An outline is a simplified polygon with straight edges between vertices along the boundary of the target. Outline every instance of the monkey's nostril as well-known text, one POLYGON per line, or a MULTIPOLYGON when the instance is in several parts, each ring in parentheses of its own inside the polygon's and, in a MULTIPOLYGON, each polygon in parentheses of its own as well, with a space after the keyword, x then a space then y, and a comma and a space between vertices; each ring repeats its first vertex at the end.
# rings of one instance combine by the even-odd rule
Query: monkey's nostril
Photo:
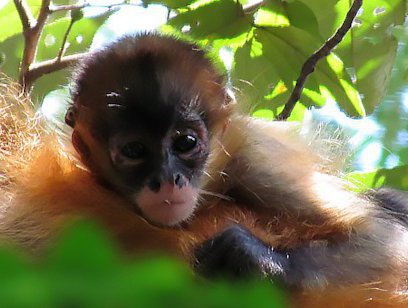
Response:
POLYGON ((160 181, 156 179, 152 179, 149 183, 148 186, 153 192, 157 192, 159 191, 161 186, 160 181))
POLYGON ((174 177, 174 183, 177 185, 179 185, 179 183, 181 179, 181 175, 180 174, 176 174, 174 177))
POLYGON ((175 174, 174 177, 174 184, 180 188, 186 184, 186 179, 183 175, 179 174, 175 174))

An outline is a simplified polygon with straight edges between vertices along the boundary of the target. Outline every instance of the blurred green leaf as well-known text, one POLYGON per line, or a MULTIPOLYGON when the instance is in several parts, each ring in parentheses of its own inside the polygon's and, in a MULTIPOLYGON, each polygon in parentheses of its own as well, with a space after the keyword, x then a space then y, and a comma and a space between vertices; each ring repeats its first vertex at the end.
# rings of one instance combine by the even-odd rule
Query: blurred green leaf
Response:
POLYGON ((51 250, 49 257, 34 262, 22 256, 14 250, 0 249, 0 307, 7 307, 149 307, 191 307, 193 302, 193 307, 253 307, 255 302, 257 307, 288 307, 288 302, 285 293, 276 286, 264 281, 251 281, 235 283, 202 281, 194 277, 186 265, 166 257, 154 257, 132 260, 117 257, 120 253, 112 248, 113 244, 106 238, 106 233, 94 224, 82 222, 69 227, 51 250), (113 258, 105 258, 106 252, 117 256, 113 258))
POLYGON ((59 270, 63 269, 72 273, 77 272, 82 274, 90 272, 91 274, 104 272, 106 270, 111 270, 118 262, 118 257, 114 248, 111 242, 107 240, 108 236, 105 232, 102 232, 101 228, 89 222, 78 222, 63 235, 57 245, 53 248, 48 261, 49 266, 55 270, 59 270))
POLYGON ((353 172, 347 175, 346 179, 351 182, 353 186, 352 189, 359 191, 365 191, 371 188, 375 189, 383 186, 390 187, 403 190, 408 190, 408 167, 406 164, 405 166, 401 166, 390 169, 380 169, 375 171, 369 172, 353 172))
POLYGON ((23 48, 24 44, 24 40, 22 35, 19 33, 8 38, 0 43, 0 52, 3 54, 4 60, 2 64, 1 71, 11 77, 17 79, 19 71, 19 66, 22 55, 23 48))

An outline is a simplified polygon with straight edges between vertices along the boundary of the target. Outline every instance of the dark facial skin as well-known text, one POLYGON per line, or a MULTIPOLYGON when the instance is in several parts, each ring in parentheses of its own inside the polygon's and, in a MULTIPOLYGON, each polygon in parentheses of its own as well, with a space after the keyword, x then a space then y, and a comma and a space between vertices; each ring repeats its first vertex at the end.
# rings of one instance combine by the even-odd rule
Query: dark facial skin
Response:
POLYGON ((145 53, 133 57, 126 62, 105 51, 102 55, 96 54, 94 58, 100 57, 99 62, 94 59, 89 60, 87 70, 77 82, 76 102, 67 113, 66 122, 74 128, 73 144, 90 170, 110 187, 122 194, 133 202, 136 210, 149 221, 160 226, 173 226, 189 218, 196 207, 200 180, 209 152, 209 140, 206 114, 202 107, 205 98, 195 86, 196 81, 188 76, 183 79, 177 71, 178 62, 156 54, 145 53), (181 79, 178 83, 174 82, 175 78, 181 79))

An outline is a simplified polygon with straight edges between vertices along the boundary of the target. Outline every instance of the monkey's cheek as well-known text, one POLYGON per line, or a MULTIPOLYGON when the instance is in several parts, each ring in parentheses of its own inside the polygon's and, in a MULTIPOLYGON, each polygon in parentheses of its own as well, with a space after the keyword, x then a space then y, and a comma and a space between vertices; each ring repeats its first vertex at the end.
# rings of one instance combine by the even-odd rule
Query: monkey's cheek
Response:
POLYGON ((196 206, 198 195, 198 191, 189 185, 186 185, 181 188, 176 188, 176 187, 169 189, 163 188, 158 192, 154 192, 147 188, 144 188, 134 199, 139 208, 146 219, 155 224, 163 226, 174 226, 188 219, 193 213, 196 206))

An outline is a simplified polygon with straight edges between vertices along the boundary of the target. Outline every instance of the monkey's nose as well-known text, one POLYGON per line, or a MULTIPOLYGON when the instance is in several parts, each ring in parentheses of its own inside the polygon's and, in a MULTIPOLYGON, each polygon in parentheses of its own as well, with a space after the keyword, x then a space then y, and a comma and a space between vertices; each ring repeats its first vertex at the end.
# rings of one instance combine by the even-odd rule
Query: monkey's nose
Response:
POLYGON ((174 184, 180 188, 184 186, 186 184, 187 180, 182 174, 178 173, 173 175, 174 183, 174 184))
MULTIPOLYGON (((186 186, 187 181, 186 177, 179 173, 175 173, 174 175, 173 173, 172 179, 170 179, 169 183, 178 187, 178 188, 182 188, 185 184, 186 186)), ((157 178, 152 178, 148 184, 149 189, 156 193, 159 192, 162 186, 161 181, 157 178)))

